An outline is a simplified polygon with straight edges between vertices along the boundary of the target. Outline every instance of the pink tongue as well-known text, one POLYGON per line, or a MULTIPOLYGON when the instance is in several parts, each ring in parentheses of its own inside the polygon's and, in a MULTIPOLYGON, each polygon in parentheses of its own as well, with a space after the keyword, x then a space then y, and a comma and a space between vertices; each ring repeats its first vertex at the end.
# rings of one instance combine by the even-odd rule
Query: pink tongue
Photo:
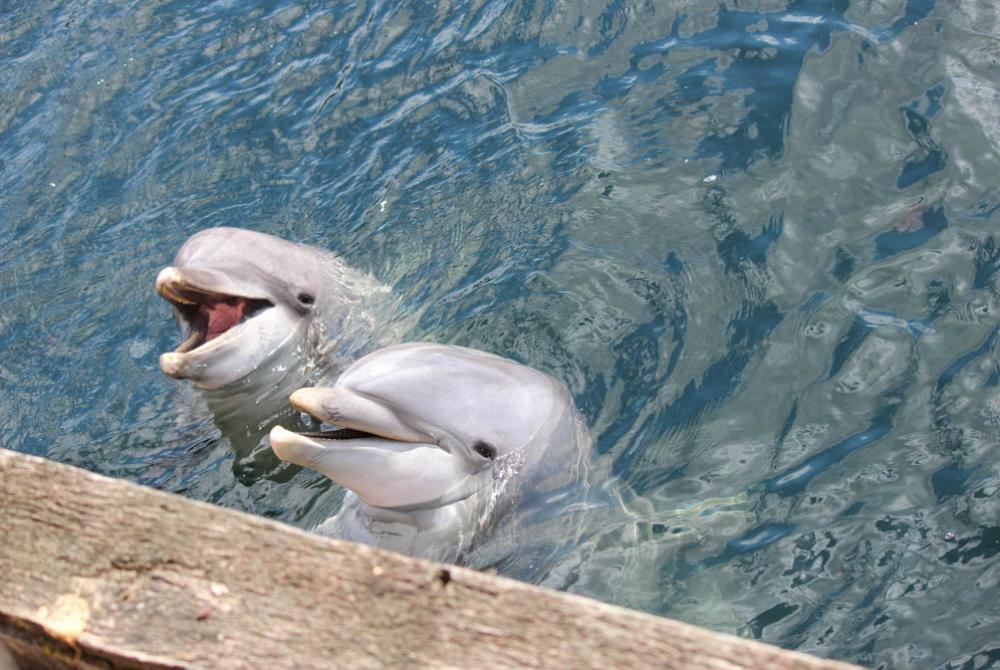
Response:
POLYGON ((199 307, 201 312, 207 318, 208 326, 206 337, 206 342, 214 339, 242 321, 245 305, 245 300, 237 299, 230 302, 217 302, 209 304, 202 303, 199 307))

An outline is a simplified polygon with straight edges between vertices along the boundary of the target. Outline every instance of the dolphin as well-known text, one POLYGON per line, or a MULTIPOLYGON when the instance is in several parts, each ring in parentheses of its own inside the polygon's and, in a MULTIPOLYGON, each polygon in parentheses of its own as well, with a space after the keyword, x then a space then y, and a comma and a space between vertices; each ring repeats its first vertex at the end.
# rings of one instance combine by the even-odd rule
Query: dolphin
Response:
POLYGON ((372 298, 389 292, 371 276, 350 267, 332 253, 249 230, 221 227, 203 230, 190 237, 177 253, 172 266, 162 269, 156 280, 156 289, 172 306, 184 340, 175 350, 161 354, 160 367, 170 377, 189 380, 202 391, 219 396, 241 394, 241 404, 268 394, 274 386, 284 391, 279 394, 282 405, 288 392, 319 372, 335 372, 345 358, 352 357, 342 349, 361 348, 370 339, 377 310, 372 298), (254 373, 252 384, 246 380, 254 373))
POLYGON ((338 429, 300 434, 276 425, 270 432, 270 445, 280 460, 314 469, 349 490, 338 514, 315 529, 322 534, 381 547, 419 557, 460 563, 478 538, 501 519, 536 486, 580 477, 586 469, 591 436, 565 385, 535 369, 489 353, 453 345, 410 343, 382 348, 356 361, 340 375, 333 387, 300 388, 289 397, 292 407, 338 429))

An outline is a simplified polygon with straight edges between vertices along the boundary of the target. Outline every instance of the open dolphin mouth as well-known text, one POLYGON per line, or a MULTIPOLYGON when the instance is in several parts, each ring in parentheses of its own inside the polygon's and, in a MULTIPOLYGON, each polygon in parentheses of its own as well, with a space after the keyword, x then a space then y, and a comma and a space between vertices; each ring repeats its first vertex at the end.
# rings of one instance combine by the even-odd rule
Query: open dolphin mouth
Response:
POLYGON ((188 353, 215 339, 274 305, 270 300, 232 295, 201 289, 189 283, 176 272, 169 274, 165 272, 157 279, 156 288, 160 295, 173 305, 181 323, 183 342, 175 349, 175 353, 188 353))
POLYGON ((338 428, 316 432, 292 432, 279 425, 273 427, 269 436, 271 447, 280 460, 314 469, 355 493, 365 502, 375 507, 399 510, 441 506, 466 498, 482 485, 482 478, 469 477, 469 470, 464 460, 455 456, 430 436, 400 420, 391 408, 343 388, 304 388, 292 394, 289 401, 293 407, 338 428))
POLYGON ((377 434, 349 428, 338 428, 325 431, 311 432, 299 432, 298 435, 311 439, 326 440, 339 440, 339 441, 356 439, 371 438, 381 438, 377 434))
POLYGON ((289 397, 289 402, 295 409, 329 425, 336 426, 333 430, 297 433, 301 437, 309 439, 341 441, 364 439, 374 439, 402 444, 424 444, 448 451, 443 445, 422 430, 417 430, 399 417, 392 409, 374 400, 342 388, 316 388, 300 388, 289 397))

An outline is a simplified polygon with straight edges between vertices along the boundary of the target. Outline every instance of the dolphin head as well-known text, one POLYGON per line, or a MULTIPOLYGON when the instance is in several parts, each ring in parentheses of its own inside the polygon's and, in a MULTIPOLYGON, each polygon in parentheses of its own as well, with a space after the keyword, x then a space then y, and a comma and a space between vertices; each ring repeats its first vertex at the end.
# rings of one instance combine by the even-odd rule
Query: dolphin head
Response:
POLYGON ((491 486, 499 475, 516 476, 538 459, 557 429, 577 415, 565 386, 537 370, 491 354, 456 346, 425 343, 414 343, 383 348, 357 361, 343 373, 332 388, 301 388, 289 398, 294 407, 340 429, 317 433, 294 433, 276 425, 269 434, 272 448, 280 459, 316 470, 353 492, 369 506, 402 510, 437 508, 463 500, 491 486))
POLYGON ((216 389, 231 384, 259 366, 276 351, 305 333, 315 311, 324 299, 324 260, 331 256, 315 249, 256 232, 231 228, 213 228, 198 233, 188 239, 178 252, 173 265, 162 270, 156 279, 156 290, 173 306, 184 340, 174 351, 161 354, 160 367, 167 375, 181 379, 189 379, 201 389, 216 389))

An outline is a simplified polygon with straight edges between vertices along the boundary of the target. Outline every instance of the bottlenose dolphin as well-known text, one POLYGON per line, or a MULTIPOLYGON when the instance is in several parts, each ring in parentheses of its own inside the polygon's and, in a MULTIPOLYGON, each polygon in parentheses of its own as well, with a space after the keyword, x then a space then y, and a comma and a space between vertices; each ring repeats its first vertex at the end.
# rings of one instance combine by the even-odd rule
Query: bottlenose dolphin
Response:
POLYGON ((224 397, 240 395, 237 405, 253 404, 268 396, 277 395, 283 405, 288 392, 325 371, 334 371, 359 348, 372 339, 377 307, 372 297, 387 294, 387 289, 369 275, 349 267, 332 253, 249 230, 222 227, 204 230, 190 237, 176 254, 173 265, 162 270, 156 280, 156 290, 172 304, 184 340, 174 351, 161 354, 160 367, 168 376, 189 380, 218 403, 224 397))
POLYGON ((340 429, 298 434, 276 425, 270 433, 271 447, 281 460, 312 468, 349 490, 339 513, 315 529, 320 533, 437 560, 459 562, 484 530, 491 527, 536 485, 579 478, 586 469, 591 435, 565 386, 551 377, 525 365, 478 350, 443 344, 413 343, 383 348, 360 359, 343 372, 333 387, 302 388, 289 397, 294 407, 340 429))

